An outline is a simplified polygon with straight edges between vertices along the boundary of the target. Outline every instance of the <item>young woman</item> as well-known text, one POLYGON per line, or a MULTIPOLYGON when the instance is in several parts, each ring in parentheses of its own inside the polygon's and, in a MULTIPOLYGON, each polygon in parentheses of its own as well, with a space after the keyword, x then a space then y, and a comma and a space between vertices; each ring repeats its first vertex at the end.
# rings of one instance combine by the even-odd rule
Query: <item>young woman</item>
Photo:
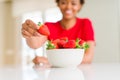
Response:
MULTIPOLYGON (((57 5, 60 9, 62 13, 63 16, 61 20, 57 22, 53 23, 46 23, 48 22, 44 23, 47 25, 50 32, 50 35, 48 37, 40 34, 40 33, 37 32, 38 27, 34 22, 30 20, 26 20, 25 23, 22 24, 22 34, 25 39, 26 37, 26 41, 28 45, 32 48, 38 48, 42 46, 42 44, 43 44, 48 40, 46 39, 52 40, 50 39, 55 39, 63 37, 69 37, 67 38, 71 40, 71 39, 76 40, 74 39, 79 38, 85 40, 90 46, 90 48, 85 51, 85 53, 82 63, 87 63, 87 64, 91 63, 93 58, 95 45, 94 32, 92 25, 90 20, 85 18, 80 18, 76 17, 77 13, 80 11, 83 6, 84 2, 84 0, 56 0, 57 5)), ((39 57, 35 59, 34 60, 35 63, 40 62, 45 63, 43 64, 48 64, 48 62, 47 58, 43 57, 39 57)))

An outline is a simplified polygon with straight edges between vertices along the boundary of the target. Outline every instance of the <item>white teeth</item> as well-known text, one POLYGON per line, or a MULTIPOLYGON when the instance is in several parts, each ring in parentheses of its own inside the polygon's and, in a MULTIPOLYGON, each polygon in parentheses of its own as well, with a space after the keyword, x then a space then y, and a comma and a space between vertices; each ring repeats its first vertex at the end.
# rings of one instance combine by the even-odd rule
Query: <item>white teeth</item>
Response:
POLYGON ((67 10, 66 12, 67 14, 71 14, 73 12, 71 10, 67 10))

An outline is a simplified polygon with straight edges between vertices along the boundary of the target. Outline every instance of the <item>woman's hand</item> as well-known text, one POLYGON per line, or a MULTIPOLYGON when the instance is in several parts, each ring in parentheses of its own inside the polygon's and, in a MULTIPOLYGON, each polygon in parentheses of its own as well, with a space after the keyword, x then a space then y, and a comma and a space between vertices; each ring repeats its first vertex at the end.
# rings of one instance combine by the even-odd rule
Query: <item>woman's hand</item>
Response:
POLYGON ((22 25, 22 31, 21 31, 24 38, 37 37, 38 36, 39 38, 40 35, 37 31, 39 27, 39 26, 35 24, 32 20, 26 20, 22 25))
POLYGON ((22 25, 22 30, 21 28, 22 35, 26 40, 27 43, 29 47, 33 48, 34 49, 41 47, 45 42, 47 40, 47 36, 45 36, 37 32, 39 31, 37 31, 39 28, 40 27, 31 20, 26 20, 22 25))
POLYGON ((45 66, 50 67, 51 65, 49 63, 47 58, 45 57, 36 56, 33 60, 33 63, 36 65, 38 65, 42 63, 43 65, 41 66, 45 66))

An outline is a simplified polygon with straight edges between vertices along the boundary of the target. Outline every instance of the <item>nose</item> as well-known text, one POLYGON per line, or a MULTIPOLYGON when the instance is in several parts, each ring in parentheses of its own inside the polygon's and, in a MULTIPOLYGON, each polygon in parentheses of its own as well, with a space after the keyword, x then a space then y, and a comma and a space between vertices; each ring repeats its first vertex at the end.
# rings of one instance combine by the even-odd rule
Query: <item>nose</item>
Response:
POLYGON ((69 2, 66 7, 67 9, 71 9, 72 6, 69 2))

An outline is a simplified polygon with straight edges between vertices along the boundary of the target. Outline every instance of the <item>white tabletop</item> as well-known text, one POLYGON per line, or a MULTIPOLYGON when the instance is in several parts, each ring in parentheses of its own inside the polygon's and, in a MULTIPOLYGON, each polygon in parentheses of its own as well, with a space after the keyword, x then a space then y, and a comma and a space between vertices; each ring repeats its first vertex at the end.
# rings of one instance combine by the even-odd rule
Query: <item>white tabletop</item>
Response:
POLYGON ((18 67, 8 67, 0 68, 0 80, 120 80, 120 64, 118 63, 113 63, 111 64, 97 64, 85 65, 81 65, 77 68, 42 68, 44 67, 39 68, 35 68, 31 67, 32 66, 22 68, 18 67))

